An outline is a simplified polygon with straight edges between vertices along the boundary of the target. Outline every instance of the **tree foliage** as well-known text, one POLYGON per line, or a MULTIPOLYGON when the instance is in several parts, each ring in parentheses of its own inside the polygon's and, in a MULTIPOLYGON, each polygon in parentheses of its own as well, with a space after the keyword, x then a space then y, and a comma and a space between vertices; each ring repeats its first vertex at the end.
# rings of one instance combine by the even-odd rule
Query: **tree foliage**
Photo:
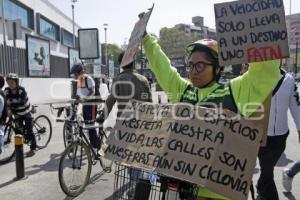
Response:
POLYGON ((167 55, 170 58, 175 58, 182 57, 186 54, 185 49, 187 45, 193 42, 202 38, 203 37, 199 34, 190 34, 180 30, 176 28, 168 28, 164 27, 166 28, 162 28, 160 32, 159 43, 162 49, 167 55))

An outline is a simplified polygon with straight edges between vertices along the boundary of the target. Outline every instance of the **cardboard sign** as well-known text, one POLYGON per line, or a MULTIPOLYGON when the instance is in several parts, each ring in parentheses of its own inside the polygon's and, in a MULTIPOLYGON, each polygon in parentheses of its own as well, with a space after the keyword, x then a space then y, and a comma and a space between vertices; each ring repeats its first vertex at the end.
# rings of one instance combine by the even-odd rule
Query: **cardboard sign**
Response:
POLYGON ((222 66, 271 60, 289 57, 288 39, 288 35, 286 27, 285 15, 283 1, 281 0, 241 0, 239 1, 229 2, 227 3, 215 4, 215 13, 217 37, 219 48, 219 61, 222 66))
POLYGON ((246 200, 248 195, 253 173, 262 132, 262 126, 254 121, 242 119, 241 117, 229 111, 219 112, 221 111, 185 104, 160 104, 142 103, 137 101, 133 101, 128 103, 126 110, 118 120, 109 137, 105 152, 105 157, 112 160, 117 161, 130 166, 155 171, 166 176, 173 177, 199 185, 232 199, 246 200))
POLYGON ((154 3, 152 7, 148 12, 147 12, 143 15, 135 25, 130 37, 129 43, 127 48, 124 54, 120 67, 126 66, 127 65, 134 61, 134 58, 137 52, 138 52, 140 41, 141 43, 141 39, 146 30, 146 27, 152 12, 154 5, 154 3))

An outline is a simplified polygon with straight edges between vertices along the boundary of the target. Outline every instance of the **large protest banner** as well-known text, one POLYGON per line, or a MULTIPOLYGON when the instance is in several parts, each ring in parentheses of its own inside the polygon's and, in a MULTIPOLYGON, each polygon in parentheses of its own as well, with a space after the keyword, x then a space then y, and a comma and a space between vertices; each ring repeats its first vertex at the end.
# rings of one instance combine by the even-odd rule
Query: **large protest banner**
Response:
POLYGON ((215 4, 215 18, 216 22, 217 38, 219 46, 219 61, 222 66, 271 60, 289 57, 288 36, 286 26, 284 7, 283 0, 242 0, 238 1, 224 3, 215 4))
POLYGON ((105 157, 112 160, 134 167, 151 170, 166 176, 178 178, 207 188, 231 199, 246 200, 248 195, 249 190, 256 161, 257 154, 262 133, 262 127, 254 121, 242 119, 240 116, 228 111, 223 111, 194 106, 187 104, 159 104, 143 103, 136 101, 132 101, 128 103, 126 111, 117 120, 116 125, 109 136, 107 146, 105 150, 105 157))
POLYGON ((137 52, 138 52, 140 41, 141 43, 141 39, 146 30, 146 27, 151 15, 154 5, 153 3, 152 9, 151 7, 148 12, 144 13, 143 14, 135 25, 133 30, 131 34, 128 46, 126 50, 120 66, 122 67, 127 65, 134 61, 134 58, 137 52))

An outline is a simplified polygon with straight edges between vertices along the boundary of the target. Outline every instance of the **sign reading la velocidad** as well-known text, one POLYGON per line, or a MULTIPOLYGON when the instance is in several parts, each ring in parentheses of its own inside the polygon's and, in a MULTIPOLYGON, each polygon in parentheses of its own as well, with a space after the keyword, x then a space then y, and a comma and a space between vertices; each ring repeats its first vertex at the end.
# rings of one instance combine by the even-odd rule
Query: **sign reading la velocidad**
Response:
POLYGON ((224 3, 215 4, 215 13, 217 37, 219 48, 219 61, 222 66, 255 62, 278 59, 289 57, 288 36, 286 26, 284 7, 283 0, 242 0, 224 3))

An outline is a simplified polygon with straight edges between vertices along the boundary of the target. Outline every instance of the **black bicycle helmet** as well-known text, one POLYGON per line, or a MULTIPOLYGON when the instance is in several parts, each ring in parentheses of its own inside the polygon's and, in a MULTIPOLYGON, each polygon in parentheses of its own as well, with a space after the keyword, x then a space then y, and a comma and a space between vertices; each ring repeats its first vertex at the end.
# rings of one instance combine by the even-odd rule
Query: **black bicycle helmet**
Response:
POLYGON ((11 80, 15 80, 18 85, 19 79, 19 78, 17 74, 13 73, 9 73, 6 77, 6 81, 11 80))
POLYGON ((71 69, 70 74, 80 74, 84 69, 82 64, 81 63, 77 63, 76 65, 75 63, 71 69))

